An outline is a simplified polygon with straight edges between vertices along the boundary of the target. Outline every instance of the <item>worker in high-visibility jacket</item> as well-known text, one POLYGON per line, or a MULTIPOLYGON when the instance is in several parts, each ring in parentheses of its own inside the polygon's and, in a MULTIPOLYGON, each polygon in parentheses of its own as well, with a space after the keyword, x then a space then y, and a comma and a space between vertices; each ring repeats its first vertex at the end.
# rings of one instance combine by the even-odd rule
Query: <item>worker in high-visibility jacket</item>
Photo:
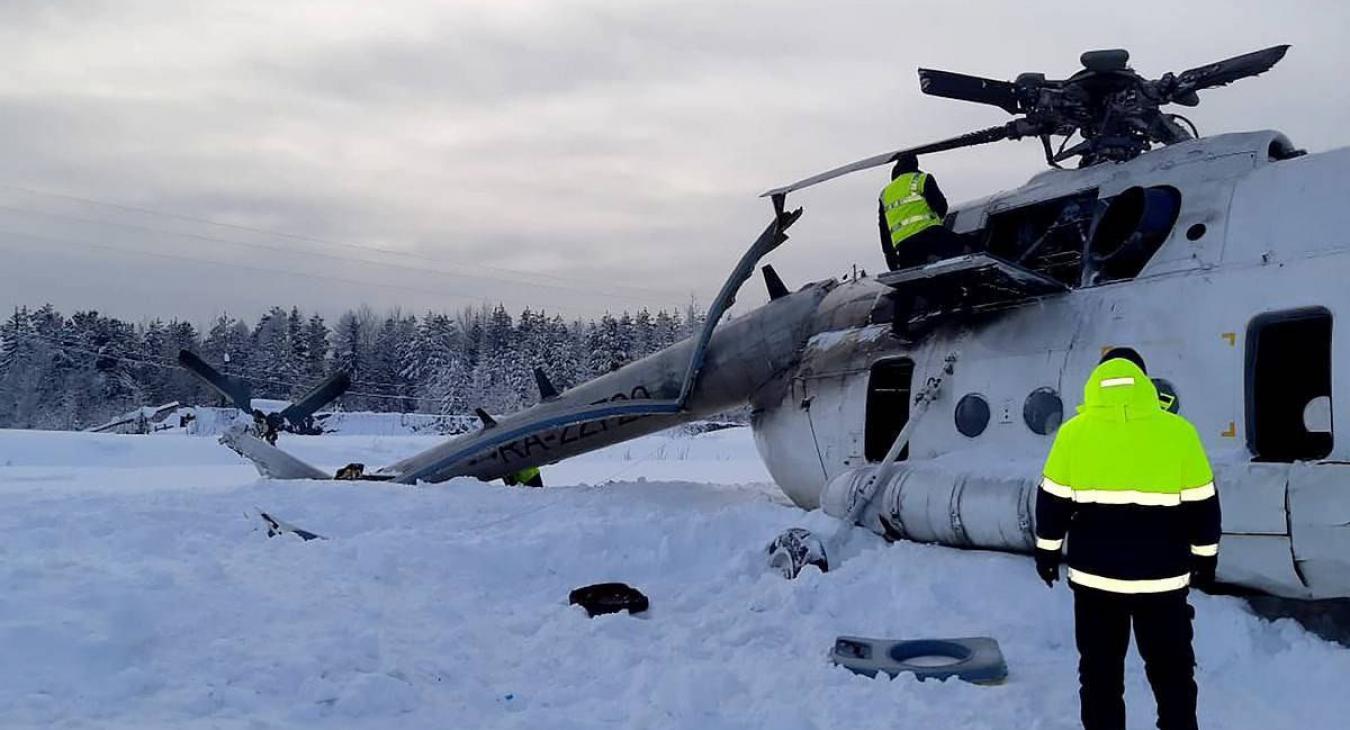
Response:
POLYGON ((509 486, 513 486, 522 485, 532 487, 543 487, 542 476, 540 470, 536 467, 528 467, 513 474, 503 477, 503 482, 509 486))
POLYGON ((1074 591, 1082 724, 1086 730, 1125 730, 1124 662, 1132 628, 1157 704, 1160 730, 1193 730, 1197 727, 1192 622, 1194 614, 1187 601, 1188 586, 1207 587, 1214 579, 1220 532, 1220 509, 1211 469, 1196 429, 1182 417, 1165 411, 1139 354, 1125 347, 1107 353, 1089 377, 1078 414, 1060 427, 1046 463, 1036 502, 1036 569, 1050 587, 1058 579, 1062 548, 1067 540, 1068 579, 1074 591))
POLYGON ((958 236, 943 226, 943 219, 948 211, 948 203, 933 176, 919 170, 915 155, 902 154, 897 158, 891 173, 891 181, 880 193, 878 217, 881 242, 888 266, 892 270, 911 267, 962 253, 963 246, 958 236))

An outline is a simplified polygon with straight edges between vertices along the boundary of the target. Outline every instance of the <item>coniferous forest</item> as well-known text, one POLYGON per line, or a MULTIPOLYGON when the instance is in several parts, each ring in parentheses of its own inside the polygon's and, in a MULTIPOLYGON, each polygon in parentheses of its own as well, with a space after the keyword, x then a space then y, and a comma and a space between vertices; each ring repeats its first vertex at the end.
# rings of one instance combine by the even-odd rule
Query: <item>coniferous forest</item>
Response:
POLYGON ((508 413, 538 400, 531 368, 542 367, 560 391, 681 340, 702 324, 702 313, 691 307, 684 312, 641 311, 585 321, 528 309, 513 317, 503 306, 468 309, 453 314, 430 312, 417 316, 396 311, 379 315, 368 307, 344 313, 333 322, 295 308, 274 307, 253 323, 222 314, 203 329, 187 321, 155 319, 133 324, 89 310, 66 315, 49 306, 16 309, 0 326, 0 428, 80 429, 96 425, 133 408, 177 401, 186 405, 218 405, 220 398, 175 364, 179 350, 192 350, 229 376, 248 380, 255 398, 291 399, 337 368, 347 370, 353 385, 339 403, 344 410, 465 414, 480 406, 493 413, 508 413))

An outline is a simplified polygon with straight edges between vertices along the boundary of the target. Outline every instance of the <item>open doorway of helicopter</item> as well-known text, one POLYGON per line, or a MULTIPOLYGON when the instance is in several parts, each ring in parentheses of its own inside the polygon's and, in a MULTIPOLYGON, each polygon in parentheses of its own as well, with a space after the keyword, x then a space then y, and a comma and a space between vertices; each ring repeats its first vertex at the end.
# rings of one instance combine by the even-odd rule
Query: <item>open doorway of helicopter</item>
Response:
MULTIPOLYGON (((907 358, 881 360, 873 365, 869 376, 866 406, 864 455, 868 463, 880 462, 909 420, 914 362, 907 358)), ((906 445, 899 456, 899 460, 907 460, 909 451, 906 445)))
POLYGON ((1332 315, 1326 308, 1316 307, 1261 314, 1248 327, 1246 354, 1246 403, 1247 445, 1255 461, 1286 462, 1323 459, 1331 453, 1333 442, 1331 398, 1332 359, 1331 355, 1332 315))

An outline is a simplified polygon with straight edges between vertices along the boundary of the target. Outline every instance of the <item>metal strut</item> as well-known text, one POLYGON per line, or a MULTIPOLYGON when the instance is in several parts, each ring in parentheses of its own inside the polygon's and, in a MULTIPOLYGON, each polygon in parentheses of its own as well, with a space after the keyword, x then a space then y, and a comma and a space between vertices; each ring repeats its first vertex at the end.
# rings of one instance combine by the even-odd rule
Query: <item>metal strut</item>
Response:
POLYGON ((888 482, 894 472, 901 453, 908 444, 914 426, 940 394, 945 379, 952 374, 959 355, 954 351, 944 359, 945 364, 939 374, 930 378, 915 396, 909 417, 881 462, 858 492, 848 512, 831 540, 831 546, 837 544, 840 538, 854 526, 871 503, 882 485, 888 482))

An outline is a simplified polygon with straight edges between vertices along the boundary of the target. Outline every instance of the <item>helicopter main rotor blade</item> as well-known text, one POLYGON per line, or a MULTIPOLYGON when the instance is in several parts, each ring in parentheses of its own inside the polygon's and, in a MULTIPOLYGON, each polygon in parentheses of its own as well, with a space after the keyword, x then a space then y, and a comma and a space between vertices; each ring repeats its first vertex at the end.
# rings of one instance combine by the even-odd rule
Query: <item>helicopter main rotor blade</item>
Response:
POLYGON ((178 357, 179 364, 204 382, 219 394, 228 400, 237 408, 246 413, 252 413, 250 388, 246 382, 234 380, 220 373, 195 354, 187 350, 181 350, 178 357))
POLYGON ((280 412, 280 415, 293 425, 298 426, 308 417, 312 416, 321 408, 344 393, 350 387, 350 378, 346 372, 338 370, 312 389, 301 398, 280 412))
POLYGON ((1290 46, 1285 44, 1237 56, 1203 66, 1184 71, 1177 76, 1172 96, 1178 96, 1198 90, 1222 86, 1237 80, 1257 75, 1266 71, 1282 60, 1290 46))
POLYGON ((903 154, 920 155, 988 143, 1009 138, 1013 133, 1012 125, 1000 125, 912 148, 898 150, 877 155, 836 168, 763 193, 760 197, 782 195, 818 184, 850 173, 875 167, 886 164, 903 154))
POLYGON ((996 106, 1013 115, 1020 112, 1015 86, 1009 82, 939 70, 919 68, 918 72, 921 91, 928 95, 996 106))

